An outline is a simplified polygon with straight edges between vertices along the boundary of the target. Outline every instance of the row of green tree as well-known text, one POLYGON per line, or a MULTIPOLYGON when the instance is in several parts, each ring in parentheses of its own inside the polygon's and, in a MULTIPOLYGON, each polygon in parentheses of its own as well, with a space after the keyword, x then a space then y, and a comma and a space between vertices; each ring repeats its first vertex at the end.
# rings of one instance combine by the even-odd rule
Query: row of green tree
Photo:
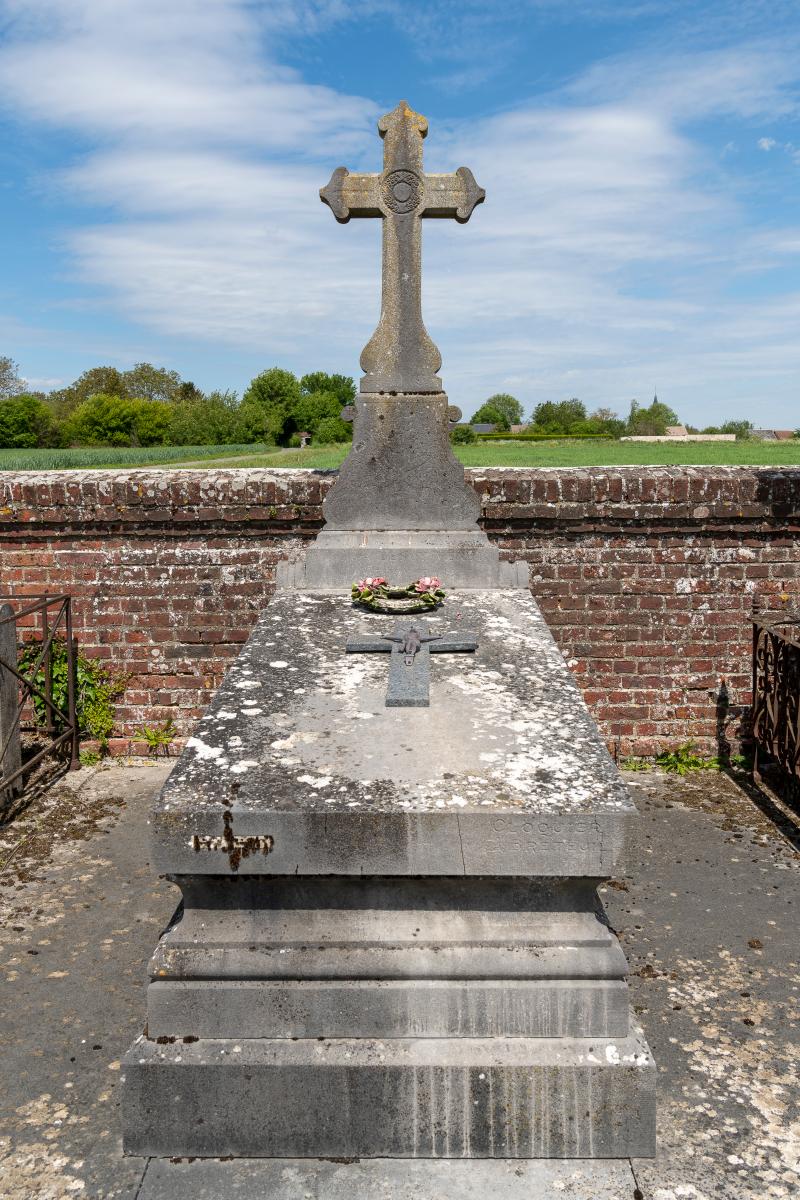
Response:
POLYGON ((0 447, 136 446, 253 444, 296 445, 299 432, 309 432, 317 444, 348 441, 353 427, 341 419, 341 410, 355 399, 353 378, 317 371, 298 378, 288 371, 273 367, 254 377, 241 399, 232 391, 205 393, 175 372, 140 362, 127 372, 104 366, 90 369, 67 387, 46 393, 29 390, 12 359, 0 357, 0 447))
MULTIPOLYGON (((539 403, 534 410, 531 422, 525 426, 527 432, 543 434, 569 436, 605 435, 617 438, 625 436, 663 436, 667 427, 680 424, 678 416, 669 406, 655 398, 649 406, 643 406, 633 399, 627 417, 623 418, 609 408, 601 407, 589 415, 583 402, 575 397, 564 401, 539 403)), ((491 397, 473 414, 470 424, 483 423, 493 424, 498 431, 505 431, 523 422, 523 406, 512 395, 501 393, 491 397)), ((745 420, 730 420, 719 426, 711 426, 700 430, 687 425, 688 432, 719 433, 732 433, 742 439, 752 434, 753 424, 745 420)))
MULTIPOLYGON (((355 384, 351 377, 317 371, 298 377, 276 366, 255 376, 241 398, 233 391, 204 392, 175 372, 143 362, 124 372, 109 366, 92 367, 67 387, 46 393, 29 390, 12 359, 0 356, 0 447, 39 447, 264 444, 283 446, 297 444, 301 432, 309 433, 316 444, 343 442, 352 437, 352 425, 341 419, 341 410, 355 399, 355 384)), ((680 423, 676 412, 656 398, 646 407, 634 400, 625 419, 609 408, 600 408, 589 414, 579 398, 537 404, 527 430, 535 433, 566 436, 585 435, 663 435, 668 426, 680 423)), ((488 423, 501 432, 523 423, 523 406, 514 396, 503 392, 490 397, 473 415, 470 424, 488 423)), ((728 432, 747 438, 754 428, 749 421, 730 421, 699 432, 728 432)), ((455 430, 456 441, 475 438, 468 425, 455 430)))

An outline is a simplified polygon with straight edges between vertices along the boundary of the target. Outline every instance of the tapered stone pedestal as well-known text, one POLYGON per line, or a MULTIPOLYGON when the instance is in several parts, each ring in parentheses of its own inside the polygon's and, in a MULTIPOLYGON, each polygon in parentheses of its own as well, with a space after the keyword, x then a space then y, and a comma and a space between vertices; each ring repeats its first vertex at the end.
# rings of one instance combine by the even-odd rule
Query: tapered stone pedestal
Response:
POLYGON ((322 506, 326 524, 315 541, 299 559, 280 563, 278 573, 280 586, 302 589, 341 589, 366 576, 381 575, 400 585, 427 574, 446 579, 448 586, 528 588, 528 564, 502 561, 499 550, 479 527, 480 503, 449 443, 448 398, 443 394, 361 394, 356 398, 353 446, 322 506))
POLYGON ((474 654, 432 656, 429 708, 385 708, 387 657, 345 654, 347 639, 383 633, 388 619, 353 610, 347 599, 323 593, 281 594, 266 611, 163 790, 152 818, 154 866, 180 885, 184 902, 150 962, 147 1029, 124 1060, 125 1149, 135 1154, 268 1157, 418 1157, 491 1158, 648 1156, 654 1149, 654 1065, 640 1031, 630 1022, 624 955, 598 904, 595 885, 618 867, 635 810, 535 603, 520 591, 463 591, 450 594, 442 611, 419 619, 429 632, 474 632, 479 644, 474 654))

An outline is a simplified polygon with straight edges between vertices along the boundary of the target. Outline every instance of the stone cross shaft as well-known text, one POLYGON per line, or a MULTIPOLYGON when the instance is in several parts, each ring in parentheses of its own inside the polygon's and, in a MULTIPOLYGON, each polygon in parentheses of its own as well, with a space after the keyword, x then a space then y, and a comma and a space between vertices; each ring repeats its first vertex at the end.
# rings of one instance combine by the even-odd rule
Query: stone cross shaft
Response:
POLYGON ((423 140, 428 130, 427 120, 402 101, 378 122, 379 132, 384 141, 384 162, 381 174, 352 174, 344 167, 339 167, 319 194, 341 224, 353 217, 383 218, 382 299, 380 322, 359 359, 365 374, 361 381, 361 392, 435 393, 443 390, 438 374, 442 357, 423 324, 421 305, 421 217, 453 218, 464 224, 477 204, 484 202, 486 192, 477 185, 470 169, 461 167, 453 174, 425 174, 423 167, 423 140))
POLYGON ((430 653, 467 652, 476 651, 478 644, 476 637, 469 633, 426 634, 419 625, 398 623, 392 634, 383 634, 377 639, 363 637, 347 640, 346 651, 352 653, 390 653, 389 676, 385 703, 386 707, 429 707, 430 653))

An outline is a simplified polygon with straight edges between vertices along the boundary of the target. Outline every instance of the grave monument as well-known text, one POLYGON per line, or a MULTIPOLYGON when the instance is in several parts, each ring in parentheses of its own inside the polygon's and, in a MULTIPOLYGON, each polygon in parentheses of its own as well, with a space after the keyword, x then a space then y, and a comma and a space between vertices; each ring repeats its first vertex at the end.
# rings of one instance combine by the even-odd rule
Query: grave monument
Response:
POLYGON ((426 119, 402 102, 377 123, 384 145, 384 170, 376 175, 351 174, 340 166, 319 194, 341 224, 356 216, 382 218, 382 293, 380 322, 361 355, 362 378, 354 409, 354 445, 322 507, 326 523, 312 550, 300 565, 285 563, 280 582, 297 587, 339 587, 371 573, 377 560, 393 579, 436 574, 453 586, 528 586, 526 565, 500 562, 499 553, 478 527, 480 503, 450 447, 449 424, 462 416, 458 409, 449 405, 438 374, 442 358, 424 326, 421 307, 421 219, 446 217, 465 224, 486 195, 466 166, 451 174, 426 174, 423 169, 423 143, 428 127, 426 119))
POLYGON ((420 218, 452 216, 464 222, 485 196, 465 167, 451 175, 425 175, 421 167, 425 119, 402 103, 378 123, 386 151, 381 175, 352 175, 340 167, 321 193, 339 221, 369 215, 383 218, 383 302, 379 325, 364 352, 352 450, 325 505, 326 526, 303 560, 287 564, 273 598, 174 769, 152 813, 152 863, 180 886, 183 902, 150 961, 146 1028, 124 1059, 124 1143, 128 1153, 159 1156, 472 1159, 621 1158, 654 1153, 655 1069, 647 1044, 630 1013, 623 951, 602 917, 595 886, 619 868, 635 809, 519 570, 504 562, 477 525, 479 504, 450 448, 439 356, 422 323, 420 304, 420 218), (383 576, 404 583, 435 574, 448 590, 444 603, 418 613, 412 589, 400 617, 354 607, 348 591, 355 578, 383 576))

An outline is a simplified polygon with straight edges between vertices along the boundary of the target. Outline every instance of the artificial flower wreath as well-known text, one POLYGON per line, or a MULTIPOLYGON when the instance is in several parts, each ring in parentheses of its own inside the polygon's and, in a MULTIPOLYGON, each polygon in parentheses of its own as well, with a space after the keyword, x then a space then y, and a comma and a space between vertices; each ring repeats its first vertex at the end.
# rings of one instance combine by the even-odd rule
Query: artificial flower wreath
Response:
POLYGON ((416 613, 434 610, 440 606, 446 595, 437 577, 424 576, 402 587, 391 586, 384 577, 367 577, 352 584, 351 594, 353 602, 380 613, 416 613))

